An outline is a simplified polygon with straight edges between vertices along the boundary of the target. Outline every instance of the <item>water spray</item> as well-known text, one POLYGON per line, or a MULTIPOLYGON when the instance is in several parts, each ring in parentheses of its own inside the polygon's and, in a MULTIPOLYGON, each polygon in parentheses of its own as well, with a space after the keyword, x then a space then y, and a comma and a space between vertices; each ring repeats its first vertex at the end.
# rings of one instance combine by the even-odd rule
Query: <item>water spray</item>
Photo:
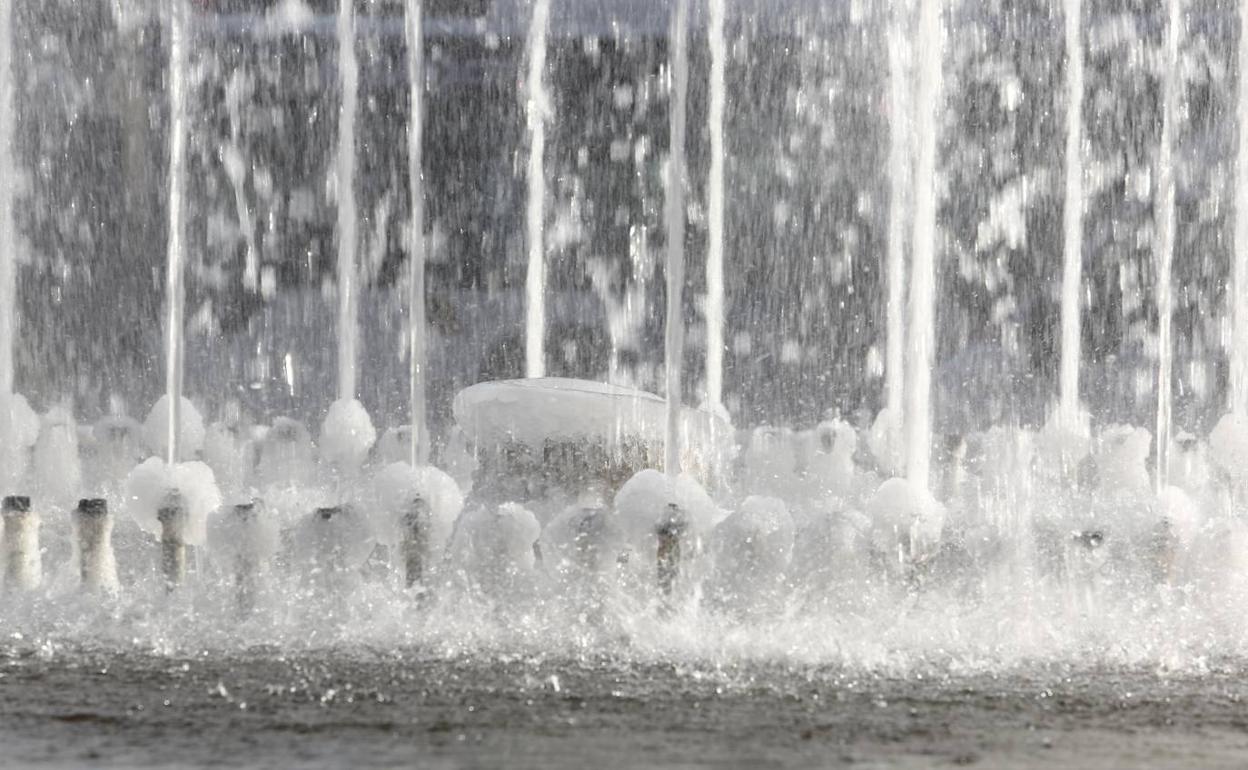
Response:
POLYGON ((425 283, 426 252, 424 238, 425 206, 423 174, 424 64, 423 16, 422 0, 407 0, 406 31, 408 50, 410 108, 408 131, 408 171, 410 194, 411 217, 408 246, 409 268, 408 306, 409 402, 411 427, 410 444, 410 460, 412 467, 419 467, 428 461, 429 448, 426 382, 427 350, 425 283))
POLYGON ((688 0, 678 0, 672 16, 670 38, 670 63, 669 126, 670 148, 665 188, 666 274, 665 362, 666 390, 665 470, 671 476, 679 475, 681 468, 681 414, 684 336, 683 305, 686 212, 685 193, 686 176, 685 159, 686 119, 689 69, 686 37, 688 9, 688 0))

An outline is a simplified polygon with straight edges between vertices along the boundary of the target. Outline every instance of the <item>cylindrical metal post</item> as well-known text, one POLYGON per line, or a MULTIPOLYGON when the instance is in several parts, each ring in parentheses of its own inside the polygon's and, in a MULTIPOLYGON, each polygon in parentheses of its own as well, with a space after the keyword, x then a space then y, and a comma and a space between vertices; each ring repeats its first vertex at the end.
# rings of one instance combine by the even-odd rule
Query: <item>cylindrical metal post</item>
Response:
POLYGON ((403 515, 403 533, 402 548, 404 560, 406 584, 409 588, 421 582, 424 577, 428 549, 431 514, 429 503, 422 498, 418 497, 413 499, 409 508, 403 515))
POLYGON ((670 599, 674 592, 680 576, 682 556, 682 539, 688 529, 688 519, 685 513, 677 503, 669 503, 665 512, 656 529, 658 542, 657 551, 657 570, 658 586, 662 599, 670 599))
POLYGON ((10 496, 4 498, 0 511, 3 517, 3 546, 5 561, 4 585, 7 590, 29 590, 39 587, 42 575, 39 545, 39 530, 40 520, 38 514, 32 511, 30 497, 10 496))
POLYGON ((74 513, 74 519, 77 537, 81 582, 84 590, 116 593, 119 589, 115 559, 111 543, 112 519, 105 499, 81 499, 74 513))
MULTIPOLYGON (((255 606, 255 598, 258 588, 260 563, 254 549, 244 547, 238 549, 235 560, 234 569, 238 612, 243 615, 250 614, 255 606)), ((256 538, 255 531, 257 524, 258 509, 255 502, 235 504, 233 508, 233 515, 239 523, 246 539, 251 540, 256 538)))
POLYGON ((162 572, 166 588, 171 591, 185 582, 186 570, 186 553, 185 532, 187 520, 187 510, 182 496, 177 490, 169 490, 161 506, 157 512, 157 518, 161 526, 162 572))

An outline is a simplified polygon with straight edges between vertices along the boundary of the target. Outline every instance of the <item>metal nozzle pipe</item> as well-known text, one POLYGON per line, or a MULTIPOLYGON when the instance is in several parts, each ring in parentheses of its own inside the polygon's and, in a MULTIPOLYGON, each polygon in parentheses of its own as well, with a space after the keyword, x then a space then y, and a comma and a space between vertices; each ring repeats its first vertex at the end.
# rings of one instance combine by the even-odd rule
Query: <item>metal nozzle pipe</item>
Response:
POLYGON ((84 590, 115 593, 119 587, 111 539, 113 523, 106 500, 95 498, 80 499, 74 515, 80 563, 80 578, 84 590))
POLYGON ((422 498, 418 497, 413 499, 408 509, 403 516, 402 552, 404 560, 406 585, 410 588, 423 580, 428 553, 431 512, 428 503, 422 498))
POLYGON ((0 512, 3 517, 3 548, 5 560, 4 586, 10 590, 32 590, 41 584, 42 570, 39 542, 39 530, 40 520, 38 514, 32 511, 30 498, 23 496, 4 497, 0 512))
POLYGON ((687 516, 677 503, 669 503, 665 515, 655 530, 658 539, 657 554, 657 573, 659 590, 662 597, 670 598, 673 594, 680 575, 682 556, 682 539, 688 528, 687 516))
POLYGON ((188 518, 184 499, 177 490, 169 490, 157 513, 157 518, 161 526, 162 573, 167 590, 172 591, 186 581, 186 555, 185 532, 188 518))

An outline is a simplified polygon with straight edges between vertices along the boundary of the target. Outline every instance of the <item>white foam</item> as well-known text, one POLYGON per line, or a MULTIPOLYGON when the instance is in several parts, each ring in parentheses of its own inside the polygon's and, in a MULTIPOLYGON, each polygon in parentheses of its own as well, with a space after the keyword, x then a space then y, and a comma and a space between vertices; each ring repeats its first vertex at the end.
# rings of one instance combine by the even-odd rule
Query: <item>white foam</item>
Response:
POLYGON ((849 497, 855 490, 859 474, 853 460, 859 438, 853 427, 844 421, 837 420, 819 424, 813 433, 814 449, 807 461, 807 476, 817 497, 835 496, 841 498, 849 497))
POLYGON ((157 516, 170 491, 177 491, 182 497, 187 516, 183 539, 187 545, 204 545, 206 538, 206 523, 208 515, 221 505, 221 497, 211 468, 202 462, 184 462, 169 466, 161 458, 153 457, 136 467, 127 478, 125 486, 125 510, 140 527, 151 534, 159 535, 162 529, 157 516))
POLYGON ((791 430, 764 426, 756 428, 750 433, 748 443, 741 455, 744 486, 752 492, 780 496, 791 494, 797 485, 797 449, 794 435, 791 430))
POLYGON ((782 586, 781 581, 792 557, 796 530, 794 521, 783 501, 772 497, 752 496, 742 502, 738 510, 718 525, 711 534, 709 547, 713 568, 709 581, 711 594, 731 603, 741 602, 753 597, 772 599, 782 586))
POLYGON ((1100 435, 1097 449, 1094 454, 1096 460, 1100 490, 1108 495, 1115 496, 1145 497, 1151 494, 1151 484, 1147 464, 1153 437, 1147 429, 1126 425, 1112 425, 1105 428, 1100 435))
POLYGON ((432 529, 429 535, 428 545, 432 553, 442 554, 464 506, 464 498, 456 483, 449 475, 434 467, 414 467, 398 461, 383 468, 374 476, 375 504, 372 509, 374 535, 377 541, 386 545, 397 545, 402 537, 402 518, 413 499, 420 498, 428 503, 432 517, 432 529))
POLYGON ((22 483, 28 466, 30 449, 38 439, 40 428, 39 418, 23 395, 10 393, 0 393, 0 488, 13 491, 22 483))
POLYGON ((544 566, 548 574, 563 580, 574 588, 578 581, 593 580, 610 572, 618 565, 618 556, 624 546, 624 537, 617 514, 605 506, 575 504, 567 508, 550 522, 542 531, 540 543, 544 566))
POLYGON ((649 549, 655 538, 658 525, 667 518, 668 504, 676 503, 688 517, 692 536, 699 537, 708 532, 727 515, 719 508, 697 481, 688 476, 672 477, 653 469, 646 469, 636 474, 623 485, 615 496, 614 505, 624 532, 631 544, 649 549))
POLYGON ((526 593, 532 589, 535 572, 536 555, 533 547, 541 535, 541 528, 535 514, 516 503, 505 503, 497 507, 485 506, 467 508, 457 522, 449 553, 451 562, 468 582, 486 594, 497 597, 513 596, 526 593))
POLYGON ((320 451, 322 459, 345 472, 358 471, 367 459, 370 450, 376 441, 377 433, 370 416, 362 404, 357 399, 340 399, 331 405, 321 427, 320 440, 320 451))
POLYGON ((287 418, 277 418, 267 430, 262 430, 256 440, 256 451, 257 455, 253 478, 255 485, 266 489, 266 496, 271 494, 270 488, 303 488, 313 486, 316 478, 315 457, 315 447, 308 430, 301 422, 287 418))
POLYGON ((246 519, 239 516, 232 505, 225 505, 212 512, 207 521, 206 540, 210 553, 227 561, 242 558, 254 559, 261 565, 277 554, 280 542, 279 526, 275 517, 261 502, 253 503, 252 515, 246 519))
POLYGON ((869 520, 873 545, 883 553, 892 553, 905 539, 909 539, 911 553, 919 553, 939 544, 945 521, 945 510, 927 490, 901 478, 885 480, 867 503, 866 514, 869 520))
POLYGON ((33 453, 33 465, 34 489, 42 505, 49 505, 65 510, 71 507, 77 498, 81 487, 82 473, 79 451, 77 425, 68 410, 60 408, 48 411, 43 420, 43 427, 33 453))
POLYGON ((233 426, 220 422, 213 422, 207 429, 203 447, 203 461, 213 469, 215 477, 223 488, 236 489, 244 484, 247 476, 250 451, 250 444, 239 436, 237 431, 233 426))
POLYGON ((1237 485, 1248 485, 1248 415, 1234 413, 1223 416, 1210 435, 1210 459, 1221 469, 1230 476, 1237 485))
MULTIPOLYGON (((179 423, 178 461, 196 460, 203 447, 206 432, 203 418, 191 401, 183 396, 180 401, 179 423)), ((163 395, 154 405, 143 425, 142 433, 145 445, 152 455, 164 456, 168 447, 169 420, 168 395, 163 395)))
POLYGON ((895 419, 886 408, 878 414, 867 436, 867 446, 882 472, 889 475, 898 475, 905 471, 905 444, 902 438, 902 432, 896 428, 895 419))

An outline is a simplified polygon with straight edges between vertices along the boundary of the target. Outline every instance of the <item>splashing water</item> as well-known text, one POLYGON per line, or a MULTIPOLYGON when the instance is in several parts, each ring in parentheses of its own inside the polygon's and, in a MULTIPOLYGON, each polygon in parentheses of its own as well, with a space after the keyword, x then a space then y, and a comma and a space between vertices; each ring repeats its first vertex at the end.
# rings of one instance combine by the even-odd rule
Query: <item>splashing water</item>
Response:
POLYGON ((937 182, 938 128, 942 112, 941 105, 943 58, 942 2, 932 1, 920 3, 916 68, 919 78, 915 115, 918 127, 918 147, 915 178, 915 208, 913 222, 913 267, 910 286, 909 352, 907 414, 907 476, 912 483, 922 489, 929 489, 930 483, 932 428, 931 403, 932 371, 935 359, 935 279, 938 243, 937 236, 938 189, 937 182))
MULTIPOLYGON (((1231 280, 1233 332, 1231 337, 1230 366, 1229 411, 1236 414, 1248 414, 1248 184, 1243 183, 1248 180, 1248 76, 1238 78, 1237 104, 1238 140, 1235 173, 1235 220, 1233 240, 1233 271, 1231 280)), ((1240 33, 1238 55, 1238 72, 1248 72, 1248 35, 1240 33)), ((1241 31, 1248 28, 1248 2, 1241 1, 1238 6, 1241 31)))
POLYGON ((529 32, 527 77, 525 96, 525 108, 529 139, 527 182, 526 234, 528 251, 528 263, 526 281, 526 377, 536 378, 545 376, 546 293, 547 289, 544 232, 544 220, 546 200, 545 158, 546 122, 551 111, 551 102, 544 83, 551 0, 535 0, 529 32))
POLYGON ((707 408, 721 408, 723 397, 724 312, 725 166, 725 125, 727 50, 725 31, 726 0, 709 0, 708 48, 711 55, 708 118, 709 148, 711 159, 708 174, 708 224, 706 308, 707 333, 706 348, 707 408))
POLYGON ((339 85, 342 95, 339 112, 336 178, 337 214, 338 389, 339 399, 351 399, 357 395, 358 337, 359 332, 357 259, 358 229, 355 188, 356 178, 356 133, 359 69, 355 48, 356 40, 353 0, 340 0, 337 22, 338 62, 339 85))
MULTIPOLYGON (((1152 199, 1156 231, 1100 204, 1123 182, 1082 107, 1105 109, 1108 48, 1132 54, 1149 44, 1073 0, 1064 3, 1065 83, 1036 85, 1009 55, 969 64, 963 45, 976 13, 941 2, 844 9, 852 37, 887 43, 887 59, 857 61, 809 30, 769 49, 765 4, 711 0, 705 18, 685 0, 606 34, 592 4, 502 3, 477 19, 441 18, 445 5, 407 0, 403 25, 344 0, 335 14, 290 0, 265 34, 319 51, 298 75, 328 87, 309 113, 329 113, 309 184, 261 174, 260 157, 303 139, 284 127, 266 148, 255 125, 283 112, 261 102, 267 90, 292 99, 297 89, 262 66, 236 67, 206 42, 236 21, 178 1, 169 14, 170 147, 165 335, 167 394, 143 427, 116 414, 90 425, 88 404, 58 413, 50 386, 27 402, 0 394, 4 492, 32 493, 43 517, 44 587, 3 607, 4 632, 52 646, 87 642, 170 650, 411 646, 449 654, 611 655, 644 660, 793 661, 887 672, 988 671, 1074 661, 1192 672, 1247 653, 1241 610, 1248 598, 1244 419, 1224 419, 1208 441, 1183 434, 1187 373, 1218 358, 1193 349, 1216 338, 1187 321, 1188 218, 1180 216, 1197 164, 1179 152, 1182 32, 1182 5, 1166 4, 1163 132, 1156 163, 1130 169, 1132 205, 1152 199), (284 332, 252 330, 280 318, 321 348, 338 320, 337 401, 318 436, 252 392, 267 388, 268 362, 250 365, 227 394, 182 392, 188 350, 285 346, 284 332), (967 372, 936 354, 951 340, 1008 332, 1036 319, 1044 343, 1003 355, 1035 364, 1038 412, 1074 413, 1139 410, 1076 436, 1039 429, 1022 408, 968 427, 942 416, 940 398, 957 398, 967 372), (477 359, 514 349, 516 324, 526 322, 526 374, 596 347, 592 334, 611 324, 612 361, 583 363, 584 375, 657 382, 663 336, 666 398, 568 380, 500 386, 436 448, 441 405, 497 371, 477 359), (112 493, 119 597, 83 598, 67 500, 112 493), (194 506, 194 548, 181 594, 165 595, 154 544, 167 487, 206 488, 210 479, 229 494, 194 506), (976 179, 966 204, 967 146, 984 138, 958 136, 966 103, 1007 125, 984 152, 1009 167, 976 179), (504 144, 448 151, 445 120, 502 102, 504 144), (1134 381, 1140 403, 1100 391, 1092 372, 1120 340, 1145 350, 1134 381), (294 264, 253 315, 222 292, 253 281, 259 260, 294 264), (208 120, 215 65, 257 80, 208 120), (771 425, 742 392, 740 370, 769 367, 771 425), (1043 100, 1046 153, 1037 160, 1020 124, 1029 101, 1043 100), (552 96, 594 81, 587 70, 611 83, 555 120, 552 96), (774 128, 749 85, 765 78, 787 110, 774 128), (733 410, 740 444, 702 450, 732 431, 690 427, 733 410), (582 258, 595 264, 595 297, 563 290, 582 258), (569 198, 584 211, 584 241, 555 233, 569 198), (1061 208, 1063 239, 1027 236, 1026 225, 1061 208), (666 225, 666 319, 650 240, 666 225), (1095 238, 1117 227, 1143 256, 1132 263, 1095 238), (862 440, 881 400, 899 437, 862 440), (707 377, 704 410, 682 409, 683 380, 707 377), (882 394, 858 355, 887 343, 882 394), (338 313, 320 313, 317 293, 338 267, 338 313), (409 187, 411 219, 370 214, 409 187), (504 168, 470 195, 449 183, 495 165, 504 168), (422 555, 418 588, 405 585, 400 548, 422 555), (264 151, 225 159, 207 125, 217 123, 226 143, 264 151), (843 327, 835 351, 810 330, 832 318, 843 327), (230 228, 255 210, 256 239, 243 243, 230 228), (650 493, 641 501, 611 495, 638 477, 650 493), (706 276, 683 253, 706 236, 706 276), (328 167, 337 183, 337 210, 318 193, 328 167), (547 259, 574 265, 568 280, 546 280, 547 259), (543 349, 569 319, 590 329, 543 349), (139 467, 128 492, 118 487, 147 451, 167 457, 139 467), (750 303, 748 282, 771 280, 765 303, 750 303), (497 217, 476 231, 464 224, 464 209, 497 217), (865 296, 871 310, 847 320, 842 310, 865 296), (1091 257, 1110 261, 1144 269, 1110 274, 1091 257), (1012 273, 1015 261, 1042 268, 1044 279, 1012 273), (803 68, 789 84, 770 65, 803 68), (1156 295, 1140 290, 1156 265, 1156 295), (992 307, 962 308, 995 291, 992 307), (410 408, 410 434, 393 422, 410 408), (528 260, 525 291, 513 269, 528 260), (527 192, 514 173, 527 160, 527 192), (594 241, 595 226, 621 237, 594 241), (472 94, 446 96, 445 81, 472 94)), ((1231 410, 1245 411, 1246 249, 1237 248, 1231 274, 1201 274, 1220 306, 1229 284, 1231 410)), ((16 248, 11 185, 0 185, 0 322, 0 389, 11 388, 16 248)), ((55 285, 61 263, 43 259, 28 274, 70 309, 76 284, 55 285)), ((321 358, 289 357, 333 386, 332 342, 321 358)), ((13 101, 12 53, 0 46, 0 107, 13 101)), ((1024 384, 1004 379, 986 390, 991 399, 1023 399, 1024 384)), ((66 204, 63 231, 103 245, 66 204)), ((65 271, 91 288, 109 289, 101 271, 65 271)), ((0 178, 13 179, 17 160, 0 146, 0 178)), ((1191 403, 1221 402, 1220 382, 1193 395, 1191 403)), ((12 115, 0 114, 0 144, 14 141, 12 115)), ((1236 245, 1248 243, 1248 215, 1236 218, 1236 245)), ((1060 64, 1062 46, 1043 44, 1039 53, 1060 64)), ((971 377, 990 367, 972 350, 971 377)), ((80 387, 108 390, 84 370, 80 387)), ((1160 68, 1131 81, 1152 87, 1160 68)), ((1234 211, 1248 211, 1241 184, 1234 211)))
POLYGON ((170 466, 179 460, 179 451, 183 380, 183 327, 185 311, 185 290, 184 285, 186 225, 185 221, 187 144, 189 131, 187 110, 188 22, 189 9, 185 0, 175 0, 170 5, 170 34, 168 76, 171 119, 170 123, 168 184, 169 208, 166 276, 166 295, 167 311, 165 337, 166 377, 166 392, 168 415, 168 436, 166 444, 166 461, 170 466))
POLYGON ((1156 298, 1158 317, 1158 355, 1156 427, 1156 483, 1159 489, 1164 488, 1169 470, 1170 440, 1173 406, 1173 300, 1172 273, 1175 232, 1175 216, 1176 179, 1173 159, 1179 96, 1179 51, 1182 19, 1179 0, 1167 0, 1167 23, 1164 50, 1162 86, 1162 131, 1157 160, 1157 184, 1154 213, 1156 224, 1155 252, 1157 261, 1156 298))
POLYGON ((1059 394, 1059 421, 1071 430, 1079 424, 1080 403, 1079 388, 1082 340, 1080 298, 1082 280, 1084 195, 1083 190, 1083 118, 1084 74, 1082 0, 1065 0, 1066 86, 1065 196, 1063 206, 1063 258, 1061 304, 1061 348, 1059 394))
POLYGON ((17 318, 16 314, 17 282, 17 244, 14 216, 16 184, 16 168, 13 155, 16 115, 13 63, 13 0, 0 0, 0 394, 12 394, 14 385, 14 349, 17 318))
POLYGON ((670 475, 679 475, 681 467, 681 449, 680 445, 684 334, 683 303, 685 244, 685 188, 686 182, 685 151, 688 87, 687 22, 689 0, 678 0, 672 14, 670 62, 669 123, 670 149, 667 168, 665 214, 667 244, 666 261, 665 371, 666 377, 667 427, 665 445, 665 468, 670 475))
POLYGON ((889 33, 889 128, 889 200, 888 245, 886 268, 888 285, 887 303, 887 336, 885 397, 889 424, 884 427, 888 442, 894 447, 902 446, 905 406, 905 340, 906 235, 907 205, 911 182, 911 153, 913 137, 909 112, 912 94, 909 66, 909 19, 912 6, 907 0, 894 0, 891 4, 892 18, 889 33))
POLYGON ((427 345, 425 283, 425 267, 426 259, 424 233, 425 207, 425 193, 423 175, 424 61, 423 4, 420 0, 408 0, 406 4, 406 33, 410 103, 408 134, 408 175, 411 203, 408 243, 409 275, 408 304, 409 405, 411 426, 410 449, 410 462, 413 467, 423 466, 427 461, 429 444, 426 369, 428 362, 427 345))

